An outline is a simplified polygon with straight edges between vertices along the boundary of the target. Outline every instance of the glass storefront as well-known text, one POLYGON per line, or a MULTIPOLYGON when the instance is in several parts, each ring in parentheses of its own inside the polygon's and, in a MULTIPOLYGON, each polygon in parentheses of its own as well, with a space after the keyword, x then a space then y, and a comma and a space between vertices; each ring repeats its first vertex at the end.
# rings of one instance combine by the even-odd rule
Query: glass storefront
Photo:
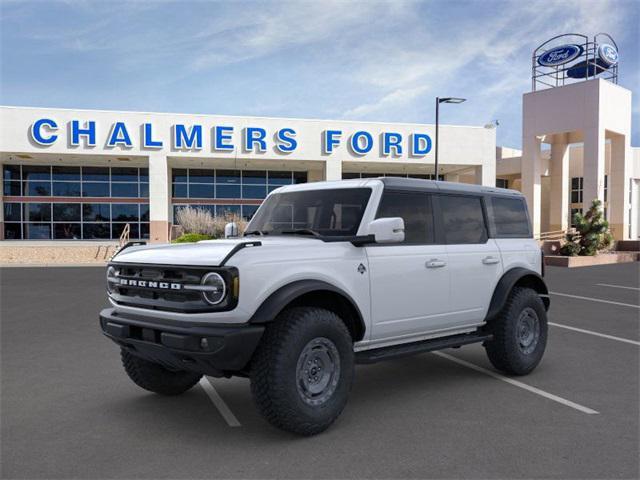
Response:
MULTIPOLYGON (((433 180, 435 179, 435 175, 431 174, 406 174, 372 173, 368 172, 364 173, 352 172, 343 172, 342 179, 354 179, 367 178, 390 177, 411 178, 433 180)), ((444 175, 438 175, 439 180, 444 181, 444 175)))
POLYGON ((213 216, 222 216, 229 213, 234 214, 250 219, 258 208, 260 202, 272 191, 280 186, 301 183, 305 183, 307 179, 307 172, 289 171, 206 169, 174 169, 172 171, 172 190, 174 219, 178 209, 188 206, 209 210, 213 216), (225 204, 226 199, 234 202, 225 204), (183 199, 190 200, 185 203, 183 199))
POLYGON ((3 165, 4 219, 5 239, 117 239, 128 222, 131 229, 130 238, 149 238, 148 169, 133 167, 83 167, 16 165, 3 165), (41 202, 35 197, 43 197, 41 202))

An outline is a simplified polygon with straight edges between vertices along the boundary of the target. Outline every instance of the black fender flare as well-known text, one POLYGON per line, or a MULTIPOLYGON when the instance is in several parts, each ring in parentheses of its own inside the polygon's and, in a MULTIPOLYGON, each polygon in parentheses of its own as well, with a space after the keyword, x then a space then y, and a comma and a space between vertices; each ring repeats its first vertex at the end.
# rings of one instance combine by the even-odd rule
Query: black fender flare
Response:
POLYGON ((358 306, 351 296, 341 289, 327 282, 309 279, 307 280, 301 280, 292 282, 281 287, 264 300, 252 316, 248 323, 257 324, 262 324, 272 322, 283 309, 292 302, 303 295, 318 291, 329 291, 340 295, 347 303, 354 314, 357 323, 358 331, 364 333, 366 328, 362 314, 358 306))
POLYGON ((516 267, 509 270, 503 274, 495 288, 486 317, 485 321, 489 321, 495 317, 503 308, 508 298, 510 293, 516 284, 520 283, 537 291, 541 297, 547 311, 550 304, 548 293, 548 289, 542 276, 535 271, 520 267, 516 267))

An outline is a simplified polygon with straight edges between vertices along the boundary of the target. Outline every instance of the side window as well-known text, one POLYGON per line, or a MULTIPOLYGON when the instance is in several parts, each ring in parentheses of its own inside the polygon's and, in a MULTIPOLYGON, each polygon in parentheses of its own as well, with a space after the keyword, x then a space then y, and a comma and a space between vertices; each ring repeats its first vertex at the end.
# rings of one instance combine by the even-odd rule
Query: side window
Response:
POLYGON ((439 199, 443 222, 446 244, 474 244, 485 243, 488 238, 483 212, 481 199, 477 197, 449 195, 441 195, 439 199))
POLYGON ((524 200, 519 198, 507 198, 493 197, 491 199, 493 214, 493 220, 495 228, 495 233, 497 237, 530 237, 531 235, 526 207, 524 200))
POLYGON ((404 244, 427 244, 434 243, 434 222, 430 195, 423 193, 385 191, 378 209, 377 218, 390 217, 399 217, 403 218, 405 225, 405 239, 404 244))

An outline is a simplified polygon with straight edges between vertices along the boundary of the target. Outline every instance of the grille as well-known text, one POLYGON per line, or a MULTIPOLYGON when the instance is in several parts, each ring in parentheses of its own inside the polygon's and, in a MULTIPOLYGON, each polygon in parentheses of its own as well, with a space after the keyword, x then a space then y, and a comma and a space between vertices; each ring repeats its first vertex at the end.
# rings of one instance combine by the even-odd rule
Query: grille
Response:
POLYGON ((234 298, 227 298, 219 305, 214 307, 206 302, 199 291, 185 289, 184 287, 199 286, 203 276, 209 272, 217 271, 228 283, 233 272, 229 269, 221 270, 210 267, 193 267, 155 266, 111 263, 110 267, 115 268, 115 276, 121 281, 126 281, 126 285, 116 282, 110 282, 111 292, 111 298, 118 304, 148 309, 182 312, 202 312, 226 309, 233 303, 234 298), (142 281, 142 286, 137 284, 142 281), (133 281, 133 285, 128 282, 133 281))

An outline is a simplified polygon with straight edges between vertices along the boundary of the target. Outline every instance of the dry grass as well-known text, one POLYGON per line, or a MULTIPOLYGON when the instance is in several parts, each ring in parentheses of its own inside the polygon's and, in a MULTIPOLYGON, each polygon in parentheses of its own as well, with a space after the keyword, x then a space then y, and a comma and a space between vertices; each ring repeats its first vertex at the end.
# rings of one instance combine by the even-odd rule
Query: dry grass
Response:
POLYGON ((235 214, 226 214, 223 216, 214 216, 207 210, 195 207, 186 207, 178 210, 176 214, 176 222, 183 227, 185 233, 193 233, 197 234, 208 235, 214 238, 224 238, 224 228, 227 223, 234 222, 238 225, 238 231, 240 235, 246 230, 247 222, 241 217, 235 214))

